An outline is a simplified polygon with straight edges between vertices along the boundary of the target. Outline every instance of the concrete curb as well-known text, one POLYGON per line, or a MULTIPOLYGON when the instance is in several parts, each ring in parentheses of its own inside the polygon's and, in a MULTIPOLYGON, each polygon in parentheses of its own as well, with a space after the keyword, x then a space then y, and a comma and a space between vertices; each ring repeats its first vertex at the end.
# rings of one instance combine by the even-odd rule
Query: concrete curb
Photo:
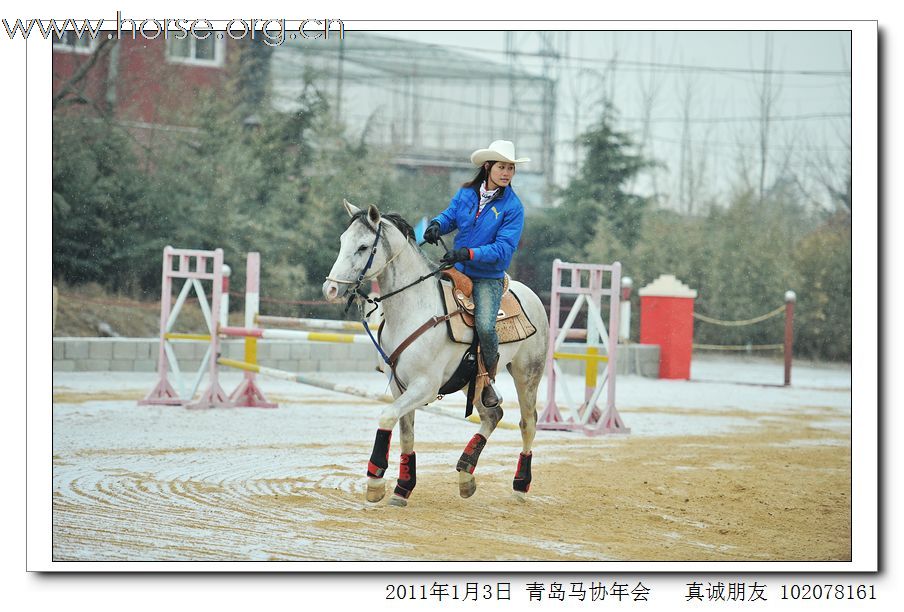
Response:
MULTIPOLYGON (((159 339, 155 338, 107 338, 57 337, 53 340, 53 371, 117 371, 156 372, 159 339)), ((378 361, 378 355, 373 347, 362 344, 339 344, 268 340, 257 344, 259 365, 295 372, 374 371, 378 361)), ((652 345, 627 345, 619 347, 618 374, 632 374, 656 378, 658 375, 659 347, 652 345)), ((183 372, 197 371, 208 346, 205 342, 173 341, 174 351, 183 372)), ((244 359, 244 342, 241 338, 221 341, 223 357, 240 360, 244 359)), ((577 361, 560 360, 559 365, 565 373, 582 374, 583 364, 577 361)), ((566 352, 578 352, 566 345, 562 350, 566 352)))

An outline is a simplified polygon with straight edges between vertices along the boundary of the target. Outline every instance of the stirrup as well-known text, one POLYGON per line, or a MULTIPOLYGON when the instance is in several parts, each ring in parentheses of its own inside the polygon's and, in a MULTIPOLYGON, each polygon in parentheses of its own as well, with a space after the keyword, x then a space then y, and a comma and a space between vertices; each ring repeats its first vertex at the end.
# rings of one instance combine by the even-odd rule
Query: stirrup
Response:
POLYGON ((503 399, 501 395, 497 393, 493 385, 493 381, 487 375, 487 380, 481 393, 481 402, 484 407, 492 408, 501 405, 503 399), (487 398, 488 393, 492 397, 487 398))

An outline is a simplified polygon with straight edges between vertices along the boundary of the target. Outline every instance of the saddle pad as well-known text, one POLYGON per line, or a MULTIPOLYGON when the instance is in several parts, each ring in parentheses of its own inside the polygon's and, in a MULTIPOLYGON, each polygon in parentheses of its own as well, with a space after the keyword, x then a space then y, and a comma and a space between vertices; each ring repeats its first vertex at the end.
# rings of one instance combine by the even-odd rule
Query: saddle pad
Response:
MULTIPOLYGON (((522 309, 520 301, 514 292, 510 290, 503 294, 500 306, 500 311, 497 317, 496 329, 500 344, 519 341, 529 337, 536 333, 536 329, 522 309)), ((463 311, 460 315, 451 317, 447 322, 447 329, 450 337, 454 342, 471 345, 474 337, 474 315, 463 311)), ((446 314, 460 309, 460 303, 456 299, 455 290, 449 281, 442 279, 439 283, 442 298, 446 314)))

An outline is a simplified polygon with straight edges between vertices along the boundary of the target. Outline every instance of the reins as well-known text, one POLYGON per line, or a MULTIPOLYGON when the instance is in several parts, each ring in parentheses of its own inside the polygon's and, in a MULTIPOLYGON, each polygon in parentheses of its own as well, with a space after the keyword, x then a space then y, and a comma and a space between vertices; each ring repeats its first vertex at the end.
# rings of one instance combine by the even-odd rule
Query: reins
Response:
MULTIPOLYGON (((406 285, 389 293, 372 298, 362 289, 362 283, 366 280, 373 279, 381 273, 401 254, 405 247, 400 248, 378 271, 369 276, 366 275, 373 263, 379 244, 383 222, 377 225, 375 239, 368 260, 355 281, 348 281, 331 278, 327 275, 326 280, 342 284, 353 285, 345 307, 346 315, 353 302, 357 301, 362 325, 384 362, 390 366, 392 375, 400 389, 404 390, 404 386, 395 374, 395 365, 403 350, 409 346, 415 339, 428 330, 458 313, 432 317, 400 344, 391 356, 387 355, 371 331, 367 319, 379 306, 380 302, 400 293, 454 266, 452 263, 442 264, 437 268, 406 285), (372 303, 375 307, 365 315, 363 302, 372 303)), ((440 236, 439 241, 448 253, 448 249, 440 236)), ((421 242, 418 247, 425 243, 421 242)))

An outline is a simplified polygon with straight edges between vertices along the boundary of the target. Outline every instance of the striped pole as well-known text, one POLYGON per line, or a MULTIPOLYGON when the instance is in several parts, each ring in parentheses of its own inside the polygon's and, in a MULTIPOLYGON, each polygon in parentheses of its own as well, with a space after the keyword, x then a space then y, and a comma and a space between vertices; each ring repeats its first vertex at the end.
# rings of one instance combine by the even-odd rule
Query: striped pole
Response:
MULTIPOLYGON (((344 394, 352 395, 384 403, 392 403, 395 399, 390 395, 371 392, 342 384, 332 383, 303 374, 290 372, 226 358, 221 358, 216 361, 222 366, 235 368, 261 375, 303 384, 344 394)), ((440 408, 428 405, 417 408, 426 412, 457 419, 459 418, 440 408)), ((517 425, 511 423, 499 422, 496 427, 507 429, 518 429, 517 425)), ((475 423, 480 423, 479 418, 475 413, 465 420, 475 423)))
POLYGON ((342 384, 326 382, 301 373, 295 373, 259 365, 226 358, 219 358, 218 363, 224 366, 240 369, 248 372, 304 384, 342 393, 354 395, 381 402, 390 403, 394 401, 392 397, 388 395, 369 392, 342 384))
POLYGON ((229 299, 229 288, 231 272, 231 268, 224 263, 222 273, 222 286, 219 317, 219 323, 222 325, 228 325, 229 299))
POLYGON ((208 342, 210 341, 210 334, 175 333, 165 333, 163 337, 167 340, 201 341, 208 342))
MULTIPOLYGON (((249 252, 247 256, 246 288, 245 293, 245 319, 244 324, 246 328, 252 328, 256 327, 255 318, 258 314, 259 308, 259 296, 260 254, 257 252, 249 252)), ((257 340, 253 337, 247 337, 245 343, 245 361, 251 363, 257 363, 257 340)))
MULTIPOLYGON (((259 309, 260 287, 260 254, 256 252, 248 252, 247 259, 245 294, 245 328, 254 328, 259 309)), ((234 405, 243 407, 276 408, 278 404, 268 401, 263 391, 255 380, 255 371, 245 369, 243 379, 235 390, 231 393, 230 398, 234 405)), ((257 336, 245 336, 244 351, 245 362, 251 364, 257 364, 257 336)), ((226 320, 218 331, 223 334, 223 329, 228 329, 226 320)))
MULTIPOLYGON (((279 316, 257 315, 255 322, 259 325, 269 326, 274 325, 279 325, 296 327, 306 329, 313 329, 360 332, 364 330, 361 322, 320 319, 283 317, 279 316)), ((377 331, 378 326, 370 325, 371 331, 377 331)), ((246 327, 254 327, 254 325, 249 325, 246 321, 246 327)))
MULTIPOLYGON (((221 335, 236 337, 243 337, 255 339, 286 340, 299 340, 319 342, 372 344, 368 337, 362 335, 294 330, 228 327, 221 327, 219 331, 221 335)), ((252 361, 247 359, 246 352, 246 362, 255 364, 256 360, 252 361)))

